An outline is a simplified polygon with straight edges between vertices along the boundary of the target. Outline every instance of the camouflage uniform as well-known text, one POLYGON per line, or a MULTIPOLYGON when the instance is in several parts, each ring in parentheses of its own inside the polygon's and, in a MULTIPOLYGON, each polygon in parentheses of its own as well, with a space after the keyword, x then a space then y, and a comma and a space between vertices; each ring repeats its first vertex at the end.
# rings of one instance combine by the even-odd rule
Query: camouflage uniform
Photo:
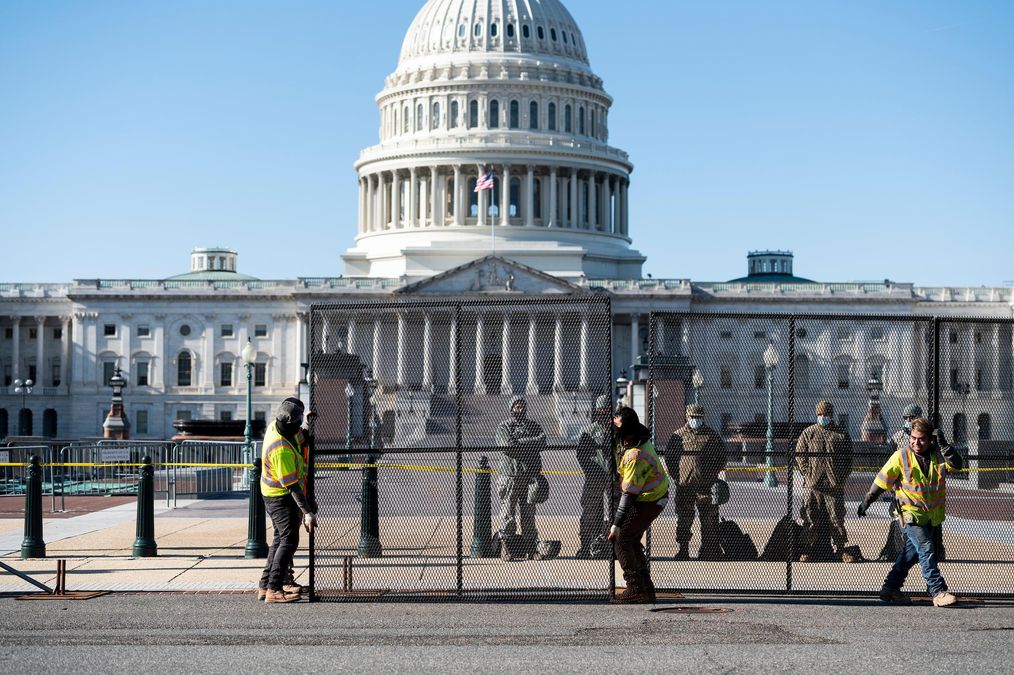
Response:
POLYGON ((670 476, 676 478, 675 499, 677 518, 676 539, 678 544, 677 559, 689 558, 688 546, 691 539, 695 507, 699 516, 701 541, 699 559, 714 560, 722 557, 719 536, 719 511, 712 499, 712 487, 727 463, 727 449, 720 435, 706 425, 695 430, 686 424, 674 433, 668 442, 664 459, 670 476))
POLYGON ((853 445, 849 434, 833 423, 827 427, 816 424, 807 427, 799 437, 796 447, 796 463, 803 478, 806 490, 804 498, 804 514, 807 521, 807 529, 803 535, 802 548, 804 555, 812 555, 829 535, 835 547, 836 554, 841 557, 848 538, 844 523, 844 506, 843 489, 852 468, 853 445))
MULTIPOLYGON (((504 449, 497 473, 497 489, 501 499, 500 520, 500 531, 501 539, 511 535, 519 534, 525 546, 534 552, 538 539, 535 518, 536 505, 529 500, 529 488, 537 483, 542 471, 541 452, 546 446, 545 434, 538 423, 525 417, 518 419, 512 417, 499 424, 496 433, 497 444, 504 449)), ((512 407, 519 399, 512 400, 512 407)))
POLYGON ((576 557, 585 557, 603 553, 608 557, 609 547, 604 543, 609 524, 605 517, 605 501, 609 498, 610 488, 610 475, 609 456, 612 440, 612 427, 609 417, 609 396, 600 396, 596 403, 596 413, 601 410, 605 411, 604 419, 595 419, 580 432, 577 451, 577 461, 584 474, 584 481, 580 498, 581 512, 579 524, 579 548, 576 557))

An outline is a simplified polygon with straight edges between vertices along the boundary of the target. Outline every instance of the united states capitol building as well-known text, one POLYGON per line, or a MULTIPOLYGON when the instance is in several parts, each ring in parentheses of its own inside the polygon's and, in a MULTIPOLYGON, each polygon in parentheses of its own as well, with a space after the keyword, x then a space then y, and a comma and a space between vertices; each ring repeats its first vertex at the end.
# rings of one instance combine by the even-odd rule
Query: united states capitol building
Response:
MULTIPOLYGON (((431 0, 422 7, 407 32, 397 66, 378 95, 379 143, 365 148, 354 165, 359 187, 357 237, 332 276, 263 280, 242 273, 238 252, 228 248, 195 248, 188 269, 169 279, 80 279, 43 284, 0 283, 0 438, 20 432, 63 438, 98 436, 110 402, 109 380, 119 368, 127 382, 125 401, 133 439, 169 438, 175 419, 242 419, 245 415, 246 371, 240 352, 249 340, 256 349, 253 382, 255 417, 265 418, 281 398, 296 393, 305 376, 309 308, 315 303, 374 300, 606 293, 612 297, 612 357, 614 378, 643 354, 650 312, 824 313, 1012 318, 1014 307, 1011 288, 918 287, 902 282, 842 283, 796 277, 788 251, 750 252, 743 278, 722 282, 642 278, 643 255, 633 247, 638 222, 630 223, 628 194, 634 166, 625 151, 610 144, 611 98, 592 69, 582 31, 559 0, 476 2, 431 0), (476 181, 492 171, 493 190, 475 192, 476 181), (15 392, 15 380, 34 380, 32 393, 15 392)), ((911 398, 914 384, 890 323, 844 339, 823 339, 818 330, 797 342, 797 355, 839 364, 839 383, 861 389, 873 369, 884 382, 884 397, 911 398)), ((764 411, 764 394, 754 386, 766 325, 763 317, 729 323, 722 331, 749 348, 727 360, 698 366, 708 385, 730 389, 726 415, 749 420, 764 411)), ((976 388, 964 403, 972 420, 978 399, 1011 407, 1010 362, 1014 349, 1009 325, 991 324, 986 330, 969 324, 944 342, 975 345, 989 365, 986 377, 970 372, 956 375, 976 388)), ((375 367, 383 390, 447 391, 448 369, 405 345, 401 335, 394 367, 375 367)), ((518 384, 519 393, 587 391, 579 372, 518 384)), ((358 336, 365 354, 374 340, 393 341, 403 328, 380 322, 358 336)), ((499 325, 488 325, 484 349, 501 350, 499 325)), ((556 341, 572 339, 560 333, 539 338, 551 362, 556 341)), ((799 399, 800 411, 812 410, 812 401, 799 399)), ((861 417, 850 420, 855 433, 861 417)))

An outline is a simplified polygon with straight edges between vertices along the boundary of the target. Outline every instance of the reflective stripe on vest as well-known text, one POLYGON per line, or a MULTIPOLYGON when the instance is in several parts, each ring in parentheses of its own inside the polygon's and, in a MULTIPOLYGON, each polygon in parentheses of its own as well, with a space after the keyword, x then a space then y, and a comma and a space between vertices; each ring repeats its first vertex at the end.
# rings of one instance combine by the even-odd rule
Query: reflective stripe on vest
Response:
POLYGON ((298 483, 304 492, 306 492, 306 468, 308 456, 308 449, 301 431, 296 434, 296 447, 279 433, 274 422, 266 430, 262 448, 262 466, 261 487, 263 496, 276 497, 288 494, 290 487, 298 483), (285 474, 278 473, 287 469, 285 474))

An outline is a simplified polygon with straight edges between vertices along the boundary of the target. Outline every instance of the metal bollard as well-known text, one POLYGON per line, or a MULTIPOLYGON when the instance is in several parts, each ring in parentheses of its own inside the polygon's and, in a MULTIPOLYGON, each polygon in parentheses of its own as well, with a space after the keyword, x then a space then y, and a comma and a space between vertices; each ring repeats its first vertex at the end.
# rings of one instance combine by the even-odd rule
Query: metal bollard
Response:
POLYGON ((370 454, 367 460, 368 465, 362 469, 361 503, 361 532, 357 549, 359 557, 370 558, 382 557, 383 553, 381 543, 379 539, 379 514, 376 463, 378 459, 377 455, 370 454))
POLYGON ((481 456, 475 480, 475 494, 473 528, 473 539, 471 547, 471 554, 473 558, 484 558, 495 557, 492 551, 491 475, 489 462, 487 456, 481 456))
POLYGON ((43 537, 42 508, 42 478, 43 470, 38 456, 32 455, 26 468, 26 480, 24 534, 21 551, 21 559, 46 558, 46 547, 43 537))
POLYGON ((135 557, 157 557, 157 545, 155 539, 154 516, 154 470, 151 457, 147 456, 142 459, 137 497, 137 511, 136 536, 131 553, 135 557))
POLYGON ((265 507, 260 488, 262 470, 260 458, 254 457, 253 466, 250 472, 250 480, 248 504, 248 537, 244 555, 248 559, 263 559, 267 558, 269 548, 266 539, 266 520, 265 507))

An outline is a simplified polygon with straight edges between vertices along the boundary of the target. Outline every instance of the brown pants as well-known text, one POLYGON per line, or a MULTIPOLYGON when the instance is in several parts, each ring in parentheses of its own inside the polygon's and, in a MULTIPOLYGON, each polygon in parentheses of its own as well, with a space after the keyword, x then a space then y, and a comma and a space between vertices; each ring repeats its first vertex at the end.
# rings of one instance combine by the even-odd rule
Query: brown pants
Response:
POLYGON ((641 539, 651 524, 664 509, 656 502, 635 502, 632 508, 628 511, 624 520, 619 527, 619 532, 614 542, 615 555, 623 571, 624 579, 628 587, 640 588, 643 582, 648 582, 648 565, 641 539))
POLYGON ((802 553, 814 554, 824 547, 829 536, 835 547, 835 554, 840 554, 847 541, 847 533, 844 523, 844 500, 842 494, 831 494, 809 489, 804 498, 804 514, 807 520, 807 528, 803 535, 802 547, 802 553))
POLYGON ((712 496, 710 490, 698 490, 694 485, 677 488, 675 507, 677 515, 676 539, 681 551, 686 552, 692 535, 695 508, 700 520, 700 535, 701 539, 699 556, 703 559, 717 559, 721 553, 719 537, 719 508, 712 504, 712 496))

